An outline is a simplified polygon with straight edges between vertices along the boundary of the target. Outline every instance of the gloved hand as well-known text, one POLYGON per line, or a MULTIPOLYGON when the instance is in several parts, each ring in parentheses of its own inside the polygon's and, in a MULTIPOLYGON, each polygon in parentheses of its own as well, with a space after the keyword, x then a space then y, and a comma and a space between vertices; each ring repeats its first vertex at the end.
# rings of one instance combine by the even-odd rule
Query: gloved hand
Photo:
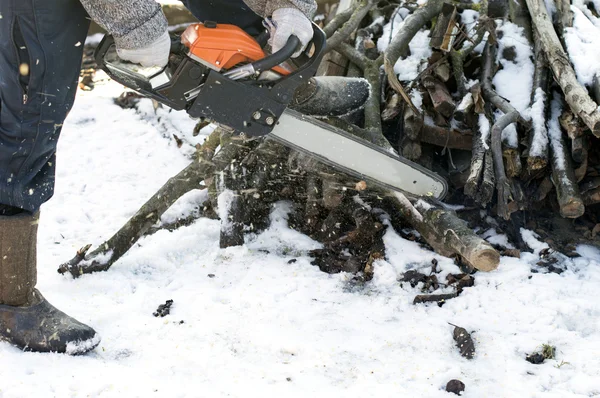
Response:
POLYGON ((274 23, 274 32, 272 31, 270 41, 273 53, 279 50, 284 46, 291 35, 297 36, 302 45, 301 49, 294 53, 293 57, 299 56, 309 43, 313 36, 313 29, 310 20, 299 10, 295 8, 281 8, 274 11, 271 18, 274 23))
POLYGON ((134 63, 140 64, 145 67, 150 67, 155 66, 164 67, 168 62, 171 44, 171 40, 167 30, 156 40, 147 46, 136 49, 121 49, 117 48, 117 55, 122 59, 134 63))

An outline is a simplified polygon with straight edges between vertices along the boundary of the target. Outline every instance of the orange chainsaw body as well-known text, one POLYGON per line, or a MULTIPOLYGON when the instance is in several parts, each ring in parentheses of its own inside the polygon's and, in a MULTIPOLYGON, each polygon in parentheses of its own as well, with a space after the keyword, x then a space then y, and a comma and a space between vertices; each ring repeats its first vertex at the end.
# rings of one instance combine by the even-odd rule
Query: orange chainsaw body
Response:
MULTIPOLYGON (((192 24, 185 30, 181 37, 181 41, 188 49, 191 56, 211 66, 218 71, 223 70, 227 70, 239 64, 253 62, 261 59, 265 57, 265 53, 253 37, 249 35, 238 26, 226 24, 210 24, 192 24)), ((281 67, 277 66, 272 69, 278 73, 287 76, 290 72, 281 67)))

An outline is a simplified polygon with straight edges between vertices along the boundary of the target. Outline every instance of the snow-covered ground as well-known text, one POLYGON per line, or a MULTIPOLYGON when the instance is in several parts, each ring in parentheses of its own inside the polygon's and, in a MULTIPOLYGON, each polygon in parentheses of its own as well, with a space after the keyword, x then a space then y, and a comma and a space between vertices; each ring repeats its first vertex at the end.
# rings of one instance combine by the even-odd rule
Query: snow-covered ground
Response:
MULTIPOLYGON (((385 236, 387 259, 375 264, 375 278, 363 287, 353 286, 347 274, 329 275, 319 271, 304 253, 320 244, 286 227, 286 203, 273 207, 272 228, 248 239, 245 246, 219 250, 219 222, 203 219, 173 232, 162 231, 142 240, 107 272, 72 279, 58 274, 55 269, 88 242, 97 245, 114 233, 157 188, 187 164, 190 147, 178 148, 168 134, 189 135, 194 123, 184 114, 160 110, 157 116, 148 99, 141 103, 142 114, 119 108, 111 101, 122 89, 116 83, 103 83, 91 92, 81 92, 65 125, 59 147, 56 196, 42 208, 39 242, 39 288, 52 303, 80 320, 94 326, 103 338, 97 350, 84 356, 26 353, 0 342, 0 397, 309 397, 448 397, 443 388, 448 380, 458 378, 467 385, 464 397, 588 397, 600 395, 600 249, 579 246, 580 258, 568 260, 567 270, 562 275, 530 273, 544 245, 526 230, 523 234, 536 252, 523 254, 521 259, 503 258, 498 271, 476 274, 476 285, 443 306, 411 304, 419 290, 396 281, 407 268, 429 268, 433 257, 438 259, 443 274, 459 271, 450 260, 424 250, 389 229, 385 236), (462 358, 455 347, 449 322, 473 331, 477 351, 473 361, 462 358), (546 343, 557 346, 557 358, 538 366, 526 362, 524 356, 546 343), (174 299, 171 315, 155 319, 153 311, 168 299, 174 299)), ((193 191, 171 211, 171 216, 198 205, 204 195, 193 191)), ((490 239, 503 240, 491 232, 490 239)))

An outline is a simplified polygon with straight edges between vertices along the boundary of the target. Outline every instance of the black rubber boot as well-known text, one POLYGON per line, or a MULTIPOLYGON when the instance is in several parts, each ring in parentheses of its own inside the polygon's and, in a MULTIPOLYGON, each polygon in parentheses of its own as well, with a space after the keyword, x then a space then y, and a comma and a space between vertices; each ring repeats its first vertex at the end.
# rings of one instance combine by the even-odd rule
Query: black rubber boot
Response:
POLYGON ((364 78, 352 78, 336 76, 320 76, 312 78, 306 83, 297 88, 293 100, 289 107, 305 115, 320 116, 339 116, 347 114, 363 106, 370 94, 370 85, 364 78))
POLYGON ((75 355, 87 352, 95 348, 100 343, 100 338, 93 329, 58 310, 45 300, 43 296, 35 289, 36 279, 36 249, 38 214, 32 215, 26 212, 10 216, 0 216, 0 338, 24 350, 39 352, 55 352, 75 355))

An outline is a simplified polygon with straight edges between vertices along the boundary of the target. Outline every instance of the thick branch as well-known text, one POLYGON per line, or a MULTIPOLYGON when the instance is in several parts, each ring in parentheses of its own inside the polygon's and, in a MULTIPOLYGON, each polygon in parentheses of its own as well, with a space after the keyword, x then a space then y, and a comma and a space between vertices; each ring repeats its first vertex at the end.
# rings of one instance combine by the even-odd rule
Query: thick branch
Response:
POLYGON ((519 113, 508 101, 501 97, 493 90, 492 85, 493 72, 496 55, 496 45, 488 42, 485 47, 484 52, 484 65, 482 71, 482 86, 484 98, 505 113, 499 118, 493 126, 491 130, 491 149, 492 151, 498 196, 498 207, 497 214, 505 219, 510 219, 510 212, 508 208, 508 201, 511 195, 509 182, 504 168, 502 148, 502 131, 511 124, 521 120, 525 124, 530 124, 522 118, 519 113))
MULTIPOLYGON (((62 274, 69 272, 76 278, 82 274, 107 270, 154 224, 158 221, 163 213, 182 195, 200 186, 200 182, 207 176, 224 167, 241 152, 242 146, 233 142, 224 148, 211 160, 207 160, 201 157, 199 161, 195 161, 165 183, 136 213, 117 233, 91 253, 83 258, 87 250, 81 251, 75 258, 59 267, 58 272, 62 274)), ((214 144, 214 140, 210 140, 206 143, 214 144)), ((206 148, 201 153, 211 151, 206 148)), ((218 135, 218 131, 212 133, 218 135)))
POLYGON ((345 10, 336 14, 334 18, 322 29, 328 38, 329 38, 344 24, 348 21, 355 11, 354 8, 349 8, 345 10))
POLYGON ((370 11, 376 4, 373 0, 363 0, 356 9, 353 9, 352 15, 346 23, 341 28, 337 29, 327 41, 327 45, 326 52, 334 49, 341 43, 348 39, 353 32, 357 29, 362 21, 370 11))

